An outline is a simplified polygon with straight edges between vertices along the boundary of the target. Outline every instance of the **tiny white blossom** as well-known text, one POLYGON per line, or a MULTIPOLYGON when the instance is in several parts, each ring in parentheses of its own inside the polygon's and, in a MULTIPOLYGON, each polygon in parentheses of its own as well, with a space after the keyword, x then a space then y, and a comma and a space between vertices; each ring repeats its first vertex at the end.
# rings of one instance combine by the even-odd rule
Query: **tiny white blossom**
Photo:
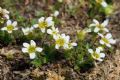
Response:
POLYGON ((89 25, 91 26, 89 26, 90 28, 95 27, 94 30, 95 33, 99 33, 97 32, 102 31, 109 32, 109 31, 106 27, 108 24, 108 19, 104 21, 104 22, 100 24, 96 19, 93 19, 93 23, 89 25))
POLYGON ((59 15, 59 11, 55 11, 53 15, 53 16, 57 17, 59 15))
POLYGON ((25 43, 23 43, 23 45, 22 52, 25 53, 29 53, 30 59, 34 59, 36 56, 36 52, 42 52, 43 49, 39 47, 37 47, 35 41, 31 40, 30 43, 31 44, 25 43))
POLYGON ((101 37, 100 44, 105 45, 108 47, 111 47, 111 44, 115 44, 116 42, 117 41, 113 39, 111 33, 107 33, 104 37, 103 35, 99 33, 98 35, 102 36, 101 37))
POLYGON ((91 55, 93 59, 100 61, 103 61, 103 59, 105 56, 105 54, 100 52, 103 51, 102 47, 98 47, 98 49, 97 47, 95 51, 92 49, 88 49, 88 51, 91 55))
POLYGON ((2 9, 0 6, 0 17, 2 17, 8 19, 9 19, 9 11, 5 10, 7 9, 2 9))
POLYGON ((25 28, 22 28, 22 30, 24 34, 24 35, 28 35, 29 33, 33 32, 34 28, 32 27, 29 28, 29 27, 25 28))
POLYGON ((68 48, 68 45, 70 37, 65 35, 66 34, 63 34, 59 35, 54 38, 55 40, 55 48, 58 49, 61 47, 65 48, 64 49, 68 48))
POLYGON ((106 0, 96 0, 96 2, 100 4, 104 7, 107 7, 109 5, 104 1, 106 0))
POLYGON ((57 35, 58 36, 59 31, 57 27, 56 29, 53 25, 50 30, 49 28, 47 31, 47 33, 53 36, 54 39, 57 35))
POLYGON ((45 33, 46 28, 54 25, 54 23, 52 19, 52 17, 47 17, 45 20, 45 17, 41 17, 38 21, 38 24, 35 24, 34 27, 36 28, 40 28, 43 33, 45 33))
POLYGON ((14 20, 13 24, 11 20, 8 20, 7 23, 6 27, 4 27, 0 30, 4 30, 8 32, 8 33, 12 33, 13 30, 17 30, 19 28, 15 27, 17 26, 17 22, 15 21, 14 20))

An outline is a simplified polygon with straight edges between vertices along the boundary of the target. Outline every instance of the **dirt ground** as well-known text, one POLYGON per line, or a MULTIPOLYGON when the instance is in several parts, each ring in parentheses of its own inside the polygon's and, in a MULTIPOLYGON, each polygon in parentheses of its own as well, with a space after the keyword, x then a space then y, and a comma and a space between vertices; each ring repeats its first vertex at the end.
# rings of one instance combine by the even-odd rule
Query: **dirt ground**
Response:
MULTIPOLYGON (((115 6, 116 4, 117 6, 115 11, 110 17, 110 21, 109 26, 110 26, 109 28, 113 35, 113 36, 117 41, 117 45, 115 45, 115 48, 114 53, 107 54, 104 62, 100 63, 96 63, 96 65, 95 67, 88 70, 89 71, 82 72, 78 71, 74 71, 65 60, 58 61, 58 62, 42 66, 41 68, 35 68, 31 65, 28 63, 30 62, 29 59, 26 58, 20 54, 20 50, 18 46, 10 47, 12 46, 4 47, 0 50, 1 51, 0 56, 0 80, 44 80, 45 75, 44 72, 46 72, 48 70, 54 71, 62 75, 68 79, 65 80, 120 80, 120 44, 120 8, 120 0, 113 0, 115 6), (5 56, 1 54, 12 52, 14 51, 15 55, 13 56, 15 56, 14 60, 7 60, 5 56), (36 78, 37 75, 40 78, 36 78)), ((70 18, 70 17, 63 13, 62 15, 62 19, 63 21, 67 21, 65 25, 64 23, 64 26, 70 26, 68 27, 64 27, 64 30, 63 27, 60 28, 62 32, 64 32, 68 34, 74 33, 76 31, 70 32, 66 31, 68 30, 79 29, 85 25, 87 24, 83 23, 82 24, 82 19, 87 20, 88 18, 87 16, 83 16, 81 15, 85 13, 83 13, 75 19, 70 18), (80 27, 70 27, 76 24, 79 25, 83 25, 80 27), (81 18, 81 20, 75 20, 79 18, 81 18), (78 22, 80 23, 75 23, 78 22)), ((86 8, 81 8, 84 9, 86 8)))

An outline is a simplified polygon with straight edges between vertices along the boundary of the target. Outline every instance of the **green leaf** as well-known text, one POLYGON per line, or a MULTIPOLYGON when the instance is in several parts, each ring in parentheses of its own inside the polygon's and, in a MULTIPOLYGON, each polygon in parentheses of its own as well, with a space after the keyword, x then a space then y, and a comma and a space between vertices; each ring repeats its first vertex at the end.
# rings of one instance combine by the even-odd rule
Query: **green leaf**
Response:
POLYGON ((42 63, 40 59, 34 59, 31 63, 36 67, 41 67, 42 65, 42 63))
POLYGON ((9 34, 5 31, 0 31, 0 42, 1 40, 3 44, 10 44, 8 43, 12 42, 11 34, 9 34))

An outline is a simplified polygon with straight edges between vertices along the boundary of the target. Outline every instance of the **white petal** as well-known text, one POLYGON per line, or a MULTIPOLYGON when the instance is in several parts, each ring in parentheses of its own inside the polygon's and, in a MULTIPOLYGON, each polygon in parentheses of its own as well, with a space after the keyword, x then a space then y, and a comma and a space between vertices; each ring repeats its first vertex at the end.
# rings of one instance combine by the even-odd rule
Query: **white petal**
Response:
POLYGON ((28 30, 28 28, 22 28, 22 31, 24 31, 28 30))
POLYGON ((25 32, 27 33, 24 33, 24 35, 28 35, 30 33, 25 32))
POLYGON ((90 24, 89 27, 93 27, 97 25, 95 24, 90 24))
POLYGON ((26 48, 22 48, 22 52, 24 53, 27 53, 28 51, 28 49, 26 48))
POLYGON ((23 43, 23 46, 27 48, 29 47, 29 44, 27 43, 23 43))
POLYGON ((3 9, 3 12, 6 14, 10 14, 8 13, 10 12, 5 9, 3 9))
POLYGON ((93 53, 93 50, 92 49, 88 49, 89 54, 90 53, 93 53))
POLYGON ((104 28, 104 31, 108 32, 110 31, 106 28, 104 28))
POLYGON ((106 44, 107 47, 111 47, 111 45, 110 44, 106 44))
POLYGON ((54 24, 51 28, 53 30, 55 30, 54 24))
POLYGON ((109 33, 104 37, 108 39, 112 38, 112 37, 111 33, 109 33))
POLYGON ((29 53, 30 59, 34 59, 36 56, 36 54, 34 53, 29 53))
POLYGON ((91 29, 87 29, 86 32, 92 32, 92 30, 91 29))
POLYGON ((1 30, 8 30, 6 29, 8 28, 5 27, 1 28, 1 30))
POLYGON ((52 21, 53 18, 52 17, 48 17, 46 20, 47 22, 52 21))
POLYGON ((35 41, 31 40, 30 43, 31 45, 36 47, 36 45, 35 41))
POLYGON ((18 28, 16 27, 12 30, 18 30, 18 28))
POLYGON ((7 19, 9 19, 9 15, 8 16, 7 14, 3 16, 7 19))
POLYGON ((27 28, 22 28, 22 30, 24 34, 24 35, 28 35, 29 33, 29 29, 27 28))
POLYGON ((57 27, 56 30, 57 34, 59 31, 57 27))
POLYGON ((38 48, 37 46, 36 51, 41 52, 42 52, 43 49, 39 47, 38 48))
POLYGON ((57 37, 57 34, 55 35, 54 33, 53 38, 54 39, 58 38, 57 37))
POLYGON ((72 43, 72 46, 77 46, 77 43, 72 43))
POLYGON ((102 44, 103 46, 104 42, 103 40, 102 40, 100 40, 100 44, 102 44))
POLYGON ((60 34, 56 34, 58 35, 54 35, 53 37, 56 41, 57 40, 60 38, 60 34))
POLYGON ((48 25, 48 27, 54 25, 54 22, 52 20, 53 18, 52 17, 48 17, 46 20, 46 21, 48 25))
POLYGON ((103 51, 103 48, 101 47, 97 47, 101 50, 99 51, 103 51))
POLYGON ((99 61, 103 61, 103 59, 99 59, 101 58, 97 59, 99 61))
POLYGON ((56 17, 59 15, 59 11, 55 11, 54 14, 55 18, 56 17))
POLYGON ((104 53, 100 53, 100 57, 104 58, 105 56, 105 54, 104 53))
POLYGON ((60 35, 63 36, 61 37, 65 38, 65 34, 64 33, 60 35))
POLYGON ((98 34, 99 36, 103 38, 104 37, 103 34, 99 33, 98 34))
POLYGON ((12 33, 12 31, 8 31, 8 33, 12 33))
POLYGON ((30 27, 29 30, 32 31, 34 30, 34 27, 30 27))
POLYGON ((43 17, 42 17, 37 21, 42 22, 43 22, 45 18, 43 17))
POLYGON ((97 27, 95 27, 94 32, 98 32, 100 29, 97 27))
POLYGON ((101 25, 105 26, 104 27, 108 25, 109 20, 107 18, 101 25))
POLYGON ((59 49, 60 46, 56 44, 55 47, 57 49, 59 49))
POLYGON ((68 43, 70 39, 70 36, 66 36, 65 39, 66 42, 68 43))
POLYGON ((100 4, 104 7, 107 7, 108 6, 106 2, 104 1, 100 4))
POLYGON ((98 48, 96 48, 96 53, 100 53, 101 50, 98 48))
POLYGON ((68 44, 64 44, 63 47, 64 49, 68 49, 69 48, 68 44))
POLYGON ((54 22, 52 21, 47 21, 48 27, 52 26, 53 24, 54 26, 54 22))
POLYGON ((44 33, 45 33, 45 28, 41 28, 41 32, 44 33))
POLYGON ((32 26, 35 28, 38 28, 38 24, 36 24, 32 26))
POLYGON ((111 39, 109 40, 111 44, 115 44, 116 42, 116 40, 111 39))
POLYGON ((17 21, 14 21, 12 25, 15 26, 17 25, 17 21))
POLYGON ((12 24, 11 20, 8 20, 7 23, 7 25, 11 25, 12 24))
POLYGON ((93 19, 93 21, 95 24, 99 24, 99 22, 95 19, 93 19))
POLYGON ((48 34, 52 34, 52 30, 50 29, 48 29, 47 32, 48 34))

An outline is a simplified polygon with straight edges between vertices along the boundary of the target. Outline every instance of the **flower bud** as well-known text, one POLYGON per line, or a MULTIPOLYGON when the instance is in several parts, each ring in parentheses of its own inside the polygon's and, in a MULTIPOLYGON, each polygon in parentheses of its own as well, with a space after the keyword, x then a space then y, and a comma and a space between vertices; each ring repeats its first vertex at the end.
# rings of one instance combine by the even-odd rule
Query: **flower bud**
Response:
POLYGON ((87 32, 86 30, 79 30, 78 32, 77 30, 77 35, 79 40, 84 40, 87 32))

